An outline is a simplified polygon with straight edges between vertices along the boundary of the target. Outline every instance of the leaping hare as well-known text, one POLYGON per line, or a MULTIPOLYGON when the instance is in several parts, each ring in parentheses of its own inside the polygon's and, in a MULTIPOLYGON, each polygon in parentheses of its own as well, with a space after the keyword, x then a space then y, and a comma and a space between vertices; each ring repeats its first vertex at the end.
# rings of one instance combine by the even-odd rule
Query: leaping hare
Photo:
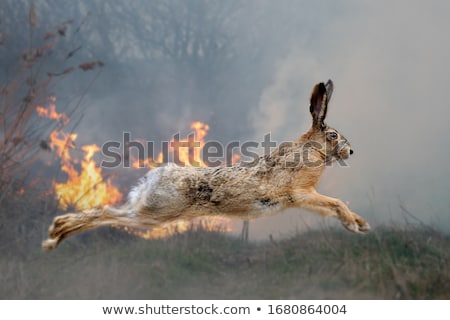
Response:
POLYGON ((341 200, 318 194, 315 188, 327 164, 334 160, 347 159, 353 152, 347 139, 336 130, 330 127, 324 122, 327 112, 327 107, 333 91, 333 84, 330 79, 326 84, 318 83, 313 89, 310 100, 310 110, 312 117, 312 127, 295 142, 278 147, 269 155, 262 156, 252 165, 245 163, 229 166, 215 167, 181 167, 171 164, 151 170, 142 178, 140 184, 132 189, 127 203, 117 208, 106 206, 63 215, 55 217, 49 229, 49 238, 42 243, 44 249, 53 249, 64 239, 80 232, 102 226, 115 225, 143 228, 152 228, 180 219, 188 219, 200 216, 224 216, 237 218, 250 219, 271 215, 290 207, 304 208, 325 216, 337 217, 346 229, 353 232, 366 232, 371 228, 364 219, 350 210, 341 200))

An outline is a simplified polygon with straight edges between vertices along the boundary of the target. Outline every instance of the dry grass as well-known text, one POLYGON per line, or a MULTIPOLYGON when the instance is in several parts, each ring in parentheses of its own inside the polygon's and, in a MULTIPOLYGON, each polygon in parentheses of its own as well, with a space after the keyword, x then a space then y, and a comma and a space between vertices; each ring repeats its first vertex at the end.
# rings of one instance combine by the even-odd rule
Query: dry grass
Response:
POLYGON ((224 234, 201 231, 191 232, 168 239, 148 241, 125 234, 117 230, 107 228, 85 233, 65 242, 56 250, 49 253, 41 251, 40 242, 45 236, 45 230, 52 217, 43 210, 52 206, 35 197, 36 201, 24 201, 20 198, 1 206, 1 210, 9 208, 9 221, 2 220, 1 230, 8 231, 1 235, 0 258, 0 298, 7 299, 289 299, 450 299, 450 237, 426 227, 413 225, 395 228, 379 228, 365 237, 334 230, 309 231, 277 242, 245 243, 236 238, 224 234))

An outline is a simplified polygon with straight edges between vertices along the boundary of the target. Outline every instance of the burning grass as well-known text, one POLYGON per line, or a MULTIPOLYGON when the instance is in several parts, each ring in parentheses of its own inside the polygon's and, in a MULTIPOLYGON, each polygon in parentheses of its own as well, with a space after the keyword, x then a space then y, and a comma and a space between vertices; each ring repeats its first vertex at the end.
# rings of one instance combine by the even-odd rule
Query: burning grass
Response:
POLYGON ((40 117, 47 118, 59 122, 63 121, 63 127, 59 127, 50 133, 48 146, 50 150, 54 152, 60 163, 60 169, 67 176, 66 181, 60 182, 53 180, 53 187, 61 209, 66 210, 69 208, 76 210, 81 210, 104 205, 118 203, 122 198, 121 192, 112 184, 111 180, 103 177, 102 170, 93 159, 94 154, 100 151, 100 148, 94 144, 81 146, 80 148, 84 155, 79 170, 76 166, 80 160, 72 156, 72 152, 76 147, 75 142, 78 135, 74 133, 66 133, 63 128, 69 124, 70 118, 64 113, 57 112, 55 103, 57 98, 51 97, 48 107, 36 106, 36 112, 40 117))

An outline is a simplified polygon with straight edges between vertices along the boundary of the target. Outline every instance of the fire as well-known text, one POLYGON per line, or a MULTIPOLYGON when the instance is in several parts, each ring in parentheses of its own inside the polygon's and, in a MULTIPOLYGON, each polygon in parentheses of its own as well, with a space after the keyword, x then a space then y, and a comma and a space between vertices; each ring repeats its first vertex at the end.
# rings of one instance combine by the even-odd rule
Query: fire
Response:
MULTIPOLYGON (((209 217, 205 218, 197 218, 191 221, 179 220, 175 222, 167 224, 161 227, 148 230, 143 230, 131 228, 122 228, 127 232, 136 235, 145 239, 157 239, 169 237, 175 234, 179 234, 184 233, 190 230, 203 230, 211 232, 232 232, 230 220, 225 218, 209 217)), ((172 140, 170 143, 172 153, 177 149, 177 160, 186 165, 190 165, 194 164, 203 167, 208 166, 201 160, 201 151, 205 144, 205 139, 210 128, 209 125, 199 121, 191 123, 190 127, 194 132, 194 136, 191 135, 186 139, 176 141, 172 140), (173 148, 177 143, 179 148, 173 148)), ((156 161, 150 158, 144 162, 145 166, 152 168, 163 162, 163 154, 161 151, 156 158, 156 161)), ((143 162, 135 159, 132 164, 133 168, 143 168, 143 162)), ((239 160, 239 154, 233 155, 233 164, 239 160)))
POLYGON ((56 112, 56 106, 55 104, 56 98, 53 96, 49 99, 51 102, 47 108, 41 106, 37 106, 36 108, 36 112, 37 112, 39 116, 55 120, 62 123, 65 127, 70 121, 70 120, 68 116, 64 113, 60 113, 56 112))
POLYGON ((80 160, 72 158, 72 151, 76 150, 75 141, 77 138, 77 134, 70 134, 63 131, 62 128, 69 123, 70 119, 65 113, 57 113, 55 103, 56 99, 52 96, 48 108, 40 106, 35 108, 39 116, 55 120, 60 121, 62 126, 58 129, 51 132, 49 137, 51 149, 56 153, 59 159, 62 171, 67 174, 67 180, 63 182, 52 181, 53 187, 59 202, 59 207, 64 210, 71 208, 77 210, 81 210, 111 204, 118 203, 122 198, 120 191, 111 183, 110 179, 105 180, 102 175, 102 171, 93 159, 94 154, 101 149, 95 145, 87 145, 80 148, 84 152, 84 157, 81 161, 81 167, 78 171, 76 167, 80 160))
POLYGON ((202 161, 201 156, 201 150, 205 144, 205 138, 209 130, 209 125, 206 124, 199 121, 191 123, 193 124, 189 127, 195 131, 194 139, 189 138, 184 140, 180 140, 178 144, 184 143, 184 145, 190 147, 178 148, 179 156, 179 160, 183 163, 187 165, 194 164, 198 164, 202 167, 208 166, 202 161), (190 154, 190 149, 193 154, 190 154))
POLYGON ((70 154, 70 150, 75 148, 75 141, 77 138, 77 134, 71 133, 73 134, 68 134, 62 131, 55 130, 51 132, 49 138, 50 138, 51 146, 52 150, 55 150, 59 158, 63 165, 67 163, 69 164, 73 161, 70 154))
POLYGON ((127 232, 148 240, 151 239, 158 239, 167 238, 172 236, 176 234, 181 234, 189 231, 193 231, 204 230, 210 232, 222 232, 227 233, 232 232, 231 224, 230 224, 229 220, 222 218, 216 218, 208 217, 206 218, 197 218, 191 221, 186 221, 182 220, 167 224, 166 225, 148 230, 144 229, 138 229, 126 227, 122 227, 121 229, 127 232))
MULTIPOLYGON (((199 121, 195 122, 191 123, 190 128, 194 130, 194 134, 188 136, 188 138, 180 140, 171 140, 169 146, 172 153, 177 153, 176 155, 177 161, 187 166, 192 165, 203 167, 208 165, 202 160, 201 155, 202 150, 205 145, 205 139, 210 128, 209 125, 199 121), (178 145, 178 149, 174 147, 178 145)), ((163 154, 161 151, 155 159, 151 158, 146 159, 137 159, 132 156, 132 162, 131 167, 137 169, 146 167, 151 169, 156 167, 164 162, 163 154)), ((236 153, 232 155, 231 163, 234 164, 240 161, 240 154, 236 153)))
POLYGON ((240 154, 233 154, 232 157, 232 164, 235 164, 239 162, 240 158, 240 154))
MULTIPOLYGON (((209 130, 209 125, 199 121, 191 123, 190 128, 194 131, 194 135, 190 135, 187 139, 179 140, 171 140, 169 145, 171 153, 177 152, 177 160, 186 165, 194 164, 203 167, 208 166, 201 160, 201 151, 205 144, 205 139, 209 130), (174 147, 178 144, 178 148, 174 147)), ((150 168, 154 168, 163 163, 164 159, 161 151, 155 159, 149 158, 145 160, 132 157, 132 162, 131 166, 136 169, 145 167, 150 168)), ((233 156, 240 156, 236 154, 233 156)))
MULTIPOLYGON (((36 111, 39 116, 57 121, 60 125, 58 129, 51 132, 49 136, 50 146, 57 156, 61 165, 61 170, 68 176, 65 182, 52 181, 53 188, 58 198, 60 208, 64 210, 71 209, 80 210, 118 203, 123 199, 119 189, 115 187, 110 179, 104 179, 102 170, 93 158, 100 148, 94 144, 78 147, 74 144, 78 136, 76 133, 66 133, 63 129, 71 120, 65 113, 57 113, 55 103, 57 98, 51 97, 48 107, 37 106, 36 111), (81 150, 84 155, 82 159, 73 156, 75 152, 81 150)), ((191 221, 180 220, 151 230, 144 230, 125 227, 118 227, 129 233, 148 239, 154 239, 165 238, 192 230, 203 230, 215 232, 232 232, 231 224, 228 219, 207 217, 208 218, 198 218, 191 221)), ((190 128, 194 131, 194 135, 182 140, 171 141, 171 152, 175 151, 174 144, 179 143, 187 146, 194 143, 194 148, 183 147, 177 148, 179 160, 187 165, 194 163, 204 167, 207 165, 201 160, 201 151, 205 143, 205 139, 209 130, 209 125, 198 121, 192 123, 190 128)), ((132 168, 138 168, 146 167, 151 169, 164 162, 162 151, 155 159, 147 159, 143 161, 133 159, 132 168)), ((233 155, 233 163, 239 160, 239 155, 233 155)))
POLYGON ((61 183, 53 182, 54 189, 59 200, 59 204, 61 209, 65 210, 70 207, 80 210, 111 204, 117 203, 123 198, 118 189, 112 185, 109 179, 104 181, 101 170, 92 158, 100 149, 96 144, 90 145, 82 146, 81 148, 85 154, 84 158, 81 162, 81 170, 79 173, 75 168, 72 162, 66 161, 62 161, 62 165, 61 169, 68 175, 67 181, 61 183))

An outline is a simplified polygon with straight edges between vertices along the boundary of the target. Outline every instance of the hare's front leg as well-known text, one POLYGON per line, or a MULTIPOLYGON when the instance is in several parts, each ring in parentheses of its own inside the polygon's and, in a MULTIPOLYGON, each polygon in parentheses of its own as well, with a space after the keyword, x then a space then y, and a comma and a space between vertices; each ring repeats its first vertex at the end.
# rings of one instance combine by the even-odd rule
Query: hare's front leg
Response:
POLYGON ((298 202, 298 206, 315 212, 324 216, 332 216, 338 218, 346 229, 353 232, 366 232, 370 230, 369 224, 361 217, 349 209, 341 200, 323 195, 314 191, 312 192, 302 193, 297 195, 296 202, 298 202))

